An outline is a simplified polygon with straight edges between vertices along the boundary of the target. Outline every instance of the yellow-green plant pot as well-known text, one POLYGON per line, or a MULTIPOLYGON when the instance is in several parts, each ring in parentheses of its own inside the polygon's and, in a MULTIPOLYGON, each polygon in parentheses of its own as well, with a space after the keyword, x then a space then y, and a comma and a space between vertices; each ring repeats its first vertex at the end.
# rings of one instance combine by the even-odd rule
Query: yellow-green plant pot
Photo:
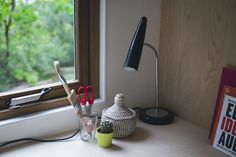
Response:
POLYGON ((104 148, 110 147, 112 144, 113 131, 112 133, 101 133, 100 128, 97 128, 96 132, 96 136, 99 147, 100 146, 104 148))

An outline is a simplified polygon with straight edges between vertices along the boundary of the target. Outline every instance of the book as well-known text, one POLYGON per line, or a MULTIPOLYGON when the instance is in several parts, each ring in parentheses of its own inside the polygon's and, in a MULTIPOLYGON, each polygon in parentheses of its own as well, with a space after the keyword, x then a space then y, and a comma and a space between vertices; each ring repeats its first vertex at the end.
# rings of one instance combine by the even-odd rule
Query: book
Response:
POLYGON ((216 115, 215 122, 213 126, 212 133, 212 135, 210 139, 210 142, 213 146, 213 142, 215 137, 216 132, 220 117, 223 106, 224 101, 225 97, 225 95, 232 96, 232 97, 236 97, 236 88, 229 86, 224 86, 223 89, 221 96, 220 103, 219 102, 219 107, 218 111, 216 115))
POLYGON ((231 69, 227 68, 224 67, 222 71, 220 83, 218 91, 218 93, 215 105, 214 111, 213 113, 211 125, 209 134, 209 138, 211 138, 213 129, 213 125, 215 124, 216 116, 218 112, 219 107, 222 93, 223 89, 224 86, 226 85, 236 87, 236 70, 231 69))
POLYGON ((213 131, 213 135, 211 138, 212 143, 213 147, 223 152, 232 157, 236 157, 236 88, 225 86, 223 92, 224 92, 222 96, 220 109, 218 113, 217 114, 216 120, 218 120, 218 122, 214 127, 213 131))

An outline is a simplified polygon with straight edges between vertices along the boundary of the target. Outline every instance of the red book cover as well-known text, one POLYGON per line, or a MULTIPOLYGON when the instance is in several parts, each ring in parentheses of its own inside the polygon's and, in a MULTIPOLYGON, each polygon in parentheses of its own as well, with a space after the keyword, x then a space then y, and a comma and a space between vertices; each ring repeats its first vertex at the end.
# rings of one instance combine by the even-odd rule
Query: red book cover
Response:
MULTIPOLYGON (((226 96, 236 97, 236 88, 229 86, 224 86, 223 89, 221 96, 220 102, 219 104, 218 111, 216 115, 215 121, 213 125, 212 134, 210 140, 211 144, 213 145, 215 138, 218 126, 220 124, 219 120, 220 122, 220 117, 222 114, 222 110, 225 100, 225 96, 228 95, 226 96)), ((235 109, 235 117, 236 115, 236 107, 235 109)))
POLYGON ((221 96, 223 90, 223 86, 227 85, 229 86, 236 87, 236 70, 231 69, 227 68, 223 68, 223 69, 222 73, 219 87, 218 92, 217 98, 216 101, 213 115, 212 119, 211 126, 209 134, 209 138, 211 137, 213 129, 213 126, 215 122, 217 112, 218 112, 221 96))

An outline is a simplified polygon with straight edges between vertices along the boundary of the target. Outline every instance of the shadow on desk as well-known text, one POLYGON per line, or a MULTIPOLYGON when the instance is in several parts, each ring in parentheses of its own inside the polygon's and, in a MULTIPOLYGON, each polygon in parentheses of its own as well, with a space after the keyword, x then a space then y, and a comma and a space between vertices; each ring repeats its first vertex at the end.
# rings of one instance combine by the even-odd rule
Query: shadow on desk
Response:
POLYGON ((122 150, 122 146, 121 148, 120 146, 113 143, 111 147, 107 148, 112 151, 121 151, 122 150))
POLYGON ((122 146, 120 146, 120 142, 131 143, 139 142, 142 141, 147 140, 150 136, 149 131, 146 129, 141 127, 137 127, 135 130, 135 132, 131 135, 129 137, 121 138, 113 139, 115 140, 112 145, 112 146, 108 148, 111 151, 119 151, 123 150, 122 146), (118 141, 119 145, 117 143, 118 141))
POLYGON ((6 153, 11 151, 14 150, 25 148, 32 145, 32 144, 36 144, 38 142, 33 142, 23 141, 25 142, 21 142, 13 144, 0 148, 0 155, 2 153, 6 153))
POLYGON ((134 133, 128 137, 118 139, 118 140, 130 142, 137 142, 147 140, 150 136, 149 131, 147 129, 140 127, 138 127, 136 128, 134 133))

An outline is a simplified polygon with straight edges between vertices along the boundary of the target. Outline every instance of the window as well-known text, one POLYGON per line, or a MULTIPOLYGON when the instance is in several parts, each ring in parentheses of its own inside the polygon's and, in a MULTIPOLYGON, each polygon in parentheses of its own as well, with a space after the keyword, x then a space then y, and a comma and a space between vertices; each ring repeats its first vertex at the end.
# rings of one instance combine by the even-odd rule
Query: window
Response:
POLYGON ((1 35, 0 50, 0 62, 1 66, 0 71, 0 92, 13 91, 23 88, 56 82, 57 81, 52 63, 55 60, 60 60, 63 67, 66 67, 67 79, 74 80, 73 74, 74 64, 74 47, 75 43, 74 36, 74 0, 8 0, 6 1, 2 1, 1 8, 1 27, 0 31, 1 35))
POLYGON ((99 81, 99 55, 98 51, 99 47, 99 35, 98 31, 99 21, 99 0, 0 0, 0 89, 0 120, 18 116, 21 115, 51 109, 69 104, 66 98, 66 94, 54 71, 53 60, 59 60, 64 73, 69 81, 70 87, 76 91, 79 85, 85 85, 92 84, 95 88, 96 94, 98 97, 99 81), (47 87, 51 87, 51 91, 45 96, 42 102, 28 104, 21 108, 10 110, 7 102, 12 98, 37 93, 47 87))

